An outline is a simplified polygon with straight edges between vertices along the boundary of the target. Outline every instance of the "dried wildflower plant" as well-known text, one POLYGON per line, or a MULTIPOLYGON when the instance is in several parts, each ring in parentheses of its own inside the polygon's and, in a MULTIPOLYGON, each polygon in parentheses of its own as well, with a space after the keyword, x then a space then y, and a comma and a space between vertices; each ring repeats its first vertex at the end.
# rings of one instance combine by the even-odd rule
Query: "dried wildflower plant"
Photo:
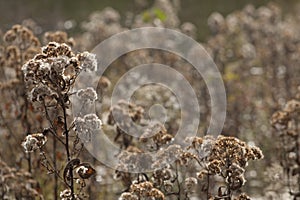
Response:
POLYGON ((142 119, 143 119, 144 110, 142 107, 132 103, 127 102, 124 100, 120 100, 117 105, 111 106, 109 114, 107 123, 114 126, 116 130, 116 135, 114 139, 115 142, 120 142, 121 148, 125 148, 125 149, 131 145, 133 137, 138 132, 136 124, 140 124, 142 119))
MULTIPOLYGON (((82 117, 77 117, 71 122, 68 114, 70 107, 71 100, 70 96, 76 94, 78 98, 89 104, 97 99, 97 94, 94 89, 90 88, 82 89, 75 92, 71 91, 72 87, 75 83, 76 79, 82 71, 93 71, 97 69, 97 61, 95 55, 86 52, 75 54, 70 47, 65 43, 50 42, 47 46, 42 47, 42 51, 23 65, 22 69, 28 93, 29 100, 36 105, 36 107, 43 111, 49 126, 44 129, 43 133, 31 134, 27 136, 22 144, 26 152, 30 152, 39 149, 42 160, 42 164, 47 170, 55 175, 55 199, 58 192, 58 180, 61 176, 57 164, 57 146, 56 141, 60 142, 65 149, 67 163, 64 169, 62 178, 64 183, 69 187, 60 194, 62 199, 76 199, 85 195, 80 192, 86 185, 85 180, 96 173, 89 163, 83 163, 77 158, 82 150, 83 143, 78 147, 80 143, 79 138, 84 142, 89 142, 93 134, 97 133, 101 127, 102 121, 94 114, 87 114, 82 117), (51 134, 53 142, 53 154, 52 159, 42 147, 48 148, 45 144, 47 140, 46 134, 51 134), (71 148, 71 134, 75 134, 73 141, 73 148, 71 148), (79 190, 75 190, 75 183, 79 186, 79 190)), ((63 42, 67 39, 65 34, 60 33, 48 33, 45 38, 54 39, 59 42, 63 42)))
POLYGON ((150 199, 164 200, 165 198, 164 194, 159 190, 153 187, 152 183, 147 181, 139 183, 135 183, 130 186, 130 192, 135 195, 139 198, 145 199, 149 198, 150 199))
MULTIPOLYGON (((59 174, 58 165, 58 156, 62 148, 56 146, 56 140, 65 145, 61 136, 65 133, 63 116, 64 116, 62 109, 55 110, 57 106, 64 104, 68 106, 68 92, 72 80, 66 80, 73 75, 73 69, 69 68, 65 70, 68 55, 67 51, 71 52, 70 47, 62 44, 59 48, 57 43, 41 49, 41 44, 37 36, 27 27, 20 25, 15 25, 3 35, 3 41, 0 47, 0 67, 1 71, 0 80, 0 90, 3 101, 1 101, 1 127, 6 134, 0 136, 2 141, 5 137, 6 141, 2 148, 7 148, 9 153, 5 154, 3 158, 11 162, 19 167, 27 168, 34 176, 42 170, 39 165, 45 166, 49 173, 54 174, 54 199, 57 199, 59 174), (15 146, 23 154, 16 156, 14 150, 15 146), (27 167, 24 167, 24 161, 27 161, 27 167), (35 152, 39 152, 41 156, 37 156, 35 152), (54 151, 51 156, 48 151, 54 151), (49 147, 49 143, 54 145, 49 147), (22 146, 20 144, 23 138, 22 146), (19 149, 23 147, 23 151, 19 149)), ((62 42, 67 36, 64 32, 56 33, 56 37, 63 36, 58 42, 62 42)), ((39 177, 39 180, 44 180, 46 184, 51 183, 50 179, 39 177)), ((84 56, 77 55, 81 63, 85 63, 84 56)), ((56 38, 48 34, 47 38, 51 40, 56 38)))
POLYGON ((3 39, 4 43, 0 48, 0 63, 1 69, 0 82, 1 94, 4 98, 1 104, 2 110, 6 110, 3 113, 6 119, 4 123, 8 126, 13 127, 13 125, 8 122, 13 119, 15 125, 19 123, 14 119, 19 118, 24 119, 21 125, 25 130, 25 132, 29 132, 31 128, 36 126, 28 120, 30 119, 30 112, 29 108, 30 106, 25 96, 25 86, 23 78, 23 74, 21 70, 22 65, 40 51, 40 43, 38 39, 32 32, 32 31, 25 27, 20 25, 15 25, 3 35, 3 39), (12 108, 5 108, 5 104, 9 104, 12 100, 15 104, 8 106, 12 108))
POLYGON ((181 155, 181 164, 188 165, 191 160, 195 160, 200 166, 199 172, 197 172, 197 178, 202 181, 207 180, 204 187, 208 198, 212 197, 214 199, 232 199, 236 192, 238 192, 246 182, 245 175, 245 170, 249 160, 263 159, 263 155, 260 149, 255 146, 249 146, 244 142, 234 137, 228 137, 220 135, 216 138, 209 136, 202 138, 197 137, 193 138, 188 138, 188 140, 191 144, 186 151, 183 151, 181 155), (216 177, 221 178, 222 181, 217 184, 211 184, 216 181, 211 177, 216 177), (216 194, 212 193, 216 188, 218 192, 216 194))
POLYGON ((173 144, 173 137, 162 124, 155 122, 147 123, 138 111, 144 110, 131 103, 127 103, 121 100, 117 105, 112 107, 108 119, 108 124, 116 126, 117 137, 123 137, 120 141, 121 150, 118 156, 119 165, 116 174, 125 187, 126 192, 122 193, 120 199, 144 199, 154 187, 164 195, 164 198, 170 198, 175 197, 188 199, 192 198, 194 194, 206 196, 209 199, 249 199, 248 196, 240 192, 246 181, 245 174, 246 168, 250 160, 255 160, 262 159, 263 155, 260 149, 255 146, 249 146, 244 142, 234 137, 219 136, 215 138, 211 136, 187 138, 188 147, 184 148, 179 145, 173 144), (132 131, 131 127, 133 122, 137 122, 145 127, 144 132, 136 139, 125 131, 132 131), (144 184, 150 187, 146 190, 142 190, 144 184), (129 128, 123 130, 117 126, 124 126, 129 128), (136 170, 138 174, 129 173, 136 170), (201 192, 197 191, 201 187, 201 192), (152 169, 152 171, 147 171, 148 169, 152 169))
POLYGON ((16 25, 12 27, 12 29, 6 32, 3 37, 4 42, 8 45, 6 49, 6 54, 11 57, 8 59, 6 59, 6 63, 5 65, 20 69, 20 65, 22 65, 23 61, 32 58, 35 54, 39 52, 40 43, 38 39, 32 32, 32 31, 27 28, 20 25, 16 25))
POLYGON ((287 187, 290 195, 295 199, 300 198, 300 138, 299 134, 300 128, 299 122, 300 124, 300 86, 299 91, 295 96, 297 98, 287 101, 283 108, 283 109, 276 111, 272 116, 270 121, 272 125, 277 132, 280 143, 280 148, 281 154, 280 158, 281 162, 280 163, 284 171, 286 181, 283 185, 287 187))
MULTIPOLYGON (((113 137, 115 142, 120 146, 120 151, 116 158, 120 163, 115 173, 116 183, 108 182, 100 188, 94 185, 93 192, 89 183, 96 172, 91 163, 85 162, 83 144, 90 142, 102 126, 102 122, 95 114, 83 113, 74 119, 69 116, 72 94, 87 105, 107 99, 101 90, 108 88, 110 81, 106 79, 101 79, 96 93, 92 88, 83 88, 77 91, 70 91, 81 71, 94 71, 98 68, 95 55, 87 52, 81 53, 73 53, 74 41, 65 32, 47 32, 42 39, 45 45, 41 50, 41 43, 34 34, 37 30, 31 22, 25 22, 33 31, 23 26, 17 25, 3 35, 3 43, 0 42, 0 89, 2 97, 0 118, 4 133, 3 146, 9 145, 12 152, 16 144, 25 151, 19 160, 27 159, 29 172, 39 174, 37 165, 43 165, 49 174, 53 175, 54 199, 82 199, 87 197, 82 194, 83 188, 87 188, 91 199, 115 199, 123 184, 124 189, 119 199, 227 199, 245 200, 251 198, 243 192, 248 161, 263 158, 260 149, 233 137, 220 136, 215 138, 209 136, 186 139, 191 145, 186 149, 172 143, 174 135, 179 125, 178 118, 179 106, 172 95, 163 90, 154 93, 153 87, 140 90, 142 99, 133 103, 120 102, 109 109, 108 122, 115 130, 113 137), (145 113, 148 103, 160 98, 165 107, 171 108, 166 122, 149 122, 145 113), (150 168, 154 171, 143 173, 130 173, 127 171, 150 168)), ((266 118, 276 104, 287 104, 272 116, 271 123, 279 135, 282 153, 281 166, 286 174, 288 191, 295 198, 299 197, 299 97, 287 102, 294 90, 297 80, 299 57, 299 31, 295 28, 299 21, 282 17, 280 9, 273 4, 257 8, 248 5, 241 11, 233 13, 225 17, 217 13, 212 14, 207 23, 213 32, 205 45, 224 75, 229 101, 234 102, 228 105, 228 119, 224 131, 237 134, 242 131, 250 139, 255 132, 269 133, 266 127, 266 118), (259 83, 254 88, 252 82, 259 83)), ((135 16, 131 14, 125 20, 125 25, 121 24, 121 15, 111 8, 92 14, 89 20, 81 25, 85 32, 76 38, 79 49, 90 49, 97 43, 114 34, 133 27, 152 26, 174 28, 195 38, 196 28, 190 23, 184 23, 180 26, 177 1, 156 0, 152 7, 135 16)), ((40 197, 38 185, 27 173, 24 177, 19 170, 2 165, 1 174, 5 183, 1 184, 4 197, 13 198, 29 198, 40 197)), ((158 51, 148 50, 134 51, 121 59, 122 67, 121 71, 142 63, 165 63, 176 68, 183 65, 188 78, 197 85, 198 91, 204 91, 205 85, 198 86, 198 80, 185 64, 176 56, 158 51)), ((257 140, 262 145, 266 140, 265 134, 256 134, 257 140)), ((209 106, 204 105, 202 116, 209 116, 209 106)), ((208 102, 208 95, 201 95, 202 102, 208 102)), ((46 185, 53 180, 38 179, 46 185)), ((10 150, 5 157, 16 157, 10 150)), ((24 167, 22 161, 17 161, 18 167, 24 167)), ((115 74, 121 72, 112 70, 115 74)))
MULTIPOLYGON (((157 154, 156 158, 149 156, 148 160, 143 161, 144 164, 148 165, 150 160, 154 168, 159 167, 152 172, 142 173, 135 175, 121 171, 131 170, 126 168, 122 168, 117 172, 122 181, 127 188, 129 192, 122 193, 120 199, 132 199, 145 197, 151 189, 145 190, 139 189, 142 183, 150 187, 155 187, 167 198, 177 197, 181 199, 190 199, 195 194, 203 196, 209 199, 251 199, 246 194, 241 193, 241 189, 244 185, 246 181, 245 176, 246 167, 249 160, 255 160, 262 159, 263 155, 260 149, 255 146, 250 146, 237 138, 221 136, 214 138, 210 136, 202 138, 197 137, 188 139, 192 144, 184 149, 177 145, 171 145, 167 148, 157 154), (172 162, 173 155, 178 155, 176 161, 172 162), (163 161, 165 167, 161 168, 163 161), (144 191, 144 193, 139 192, 144 191)), ((138 164, 141 160, 135 163, 134 160, 138 158, 140 150, 133 154, 127 155, 123 152, 120 154, 122 161, 132 164, 134 168, 139 168, 138 164)))

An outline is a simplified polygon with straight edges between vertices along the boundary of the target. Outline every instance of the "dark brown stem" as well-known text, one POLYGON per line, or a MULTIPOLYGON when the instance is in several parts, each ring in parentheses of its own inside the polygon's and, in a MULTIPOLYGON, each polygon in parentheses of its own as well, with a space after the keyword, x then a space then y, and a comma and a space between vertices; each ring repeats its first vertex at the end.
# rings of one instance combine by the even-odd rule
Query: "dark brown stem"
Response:
POLYGON ((178 164, 176 161, 175 165, 176 171, 176 181, 178 188, 178 200, 180 200, 181 190, 181 188, 178 175, 178 164))
MULTIPOLYGON (((299 139, 299 135, 296 140, 296 153, 297 157, 296 160, 297 158, 296 162, 299 168, 300 166, 300 146, 299 141, 300 143, 299 139)), ((298 192, 300 192, 300 174, 298 174, 298 192)))
POLYGON ((57 130, 55 126, 53 124, 48 112, 47 108, 45 104, 45 101, 44 104, 43 102, 44 106, 46 118, 48 121, 52 130, 49 130, 52 134, 54 136, 54 140, 57 139, 59 141, 65 146, 65 144, 63 140, 57 135, 57 130))
MULTIPOLYGON (((224 199, 226 200, 231 200, 232 193, 230 184, 231 184, 229 180, 226 185, 227 192, 227 196, 229 196, 224 199)), ((228 172, 228 170, 231 164, 229 160, 229 156, 227 153, 226 158, 226 170, 227 168, 226 173, 226 177, 228 177, 230 181, 230 177, 230 176, 228 172)))
POLYGON ((206 190, 207 194, 207 200, 209 200, 210 196, 209 194, 210 180, 210 174, 208 170, 207 179, 207 192, 206 190))
MULTIPOLYGON (((297 135, 296 140, 296 162, 298 166, 299 168, 300 166, 300 139, 299 135, 297 135)), ((299 126, 298 122, 300 122, 296 119, 295 123, 296 131, 297 132, 299 132, 299 126)), ((298 174, 298 192, 300 192, 300 174, 298 174)), ((298 118, 299 120, 300 118, 300 117, 298 118)))
MULTIPOLYGON (((64 130, 66 141, 65 140, 65 145, 67 156, 68 163, 71 160, 69 148, 69 132, 67 124, 67 119, 66 108, 64 102, 63 103, 64 99, 62 97, 61 100, 61 106, 63 111, 64 125, 64 130)), ((73 168, 69 168, 70 183, 70 187, 69 185, 71 191, 72 199, 75 199, 74 190, 73 173, 73 168)))
POLYGON ((49 158, 49 159, 47 158, 46 153, 42 148, 40 151, 40 154, 42 158, 46 163, 42 163, 44 162, 40 163, 46 168, 48 172, 53 173, 61 180, 64 180, 57 171, 55 171, 53 166, 50 164, 55 162, 53 160, 49 158))
MULTIPOLYGON (((16 68, 16 72, 17 76, 19 75, 18 79, 19 78, 22 82, 23 84, 21 85, 22 89, 22 91, 24 91, 23 95, 22 95, 24 102, 23 112, 24 114, 22 118, 22 124, 25 129, 26 127, 26 135, 31 132, 31 126, 28 120, 28 108, 29 104, 26 93, 25 94, 26 89, 23 73, 18 73, 18 70, 20 70, 22 65, 24 64, 23 56, 23 52, 24 53, 22 48, 18 48, 20 49, 21 57, 20 57, 21 59, 19 65, 20 63, 20 66, 16 68)), ((30 169, 32 168, 31 163, 31 154, 27 154, 26 157, 28 164, 28 171, 31 173, 32 170, 30 169)))
POLYGON ((285 139, 286 139, 284 135, 282 136, 283 154, 283 159, 284 163, 282 165, 284 172, 287 176, 287 186, 290 193, 292 192, 291 183, 289 169, 290 168, 286 167, 288 162, 287 153, 285 147, 286 143, 285 139))
MULTIPOLYGON (((53 166, 56 173, 57 171, 57 161, 56 163, 57 159, 56 150, 57 146, 57 142, 55 138, 53 138, 53 166)), ((58 198, 57 193, 58 195, 58 178, 55 172, 54 181, 54 199, 57 200, 58 198)))

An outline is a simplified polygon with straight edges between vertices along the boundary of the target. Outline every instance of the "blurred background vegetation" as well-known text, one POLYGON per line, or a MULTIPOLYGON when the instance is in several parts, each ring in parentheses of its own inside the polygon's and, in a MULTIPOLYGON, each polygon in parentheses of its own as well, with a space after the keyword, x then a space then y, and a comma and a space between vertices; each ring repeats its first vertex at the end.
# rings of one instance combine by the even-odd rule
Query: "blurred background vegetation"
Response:
MULTIPOLYGON (((72 31, 79 31, 78 27, 76 28, 82 21, 86 20, 91 13, 98 10, 101 10, 107 7, 111 7, 119 11, 121 15, 125 16, 128 12, 136 14, 142 11, 145 7, 149 7, 153 4, 154 0, 149 0, 141 6, 137 6, 139 1, 140 0, 91 0, 87 1, 75 0, 54 1, 48 0, 26 0, 26 4, 23 0, 14 0, 12 1, 0 0, 0 24, 2 25, 2 29, 9 29, 13 24, 20 23, 25 19, 30 18, 37 22, 45 31, 49 30, 62 29, 64 22, 71 19, 75 26, 72 31)), ((181 8, 179 11, 179 17, 182 22, 188 21, 196 25, 198 29, 198 39, 202 41, 209 35, 209 30, 207 24, 207 19, 212 12, 219 12, 224 15, 226 15, 236 10, 241 9, 247 4, 251 4, 257 7, 267 4, 271 0, 226 0, 226 2, 223 0, 185 0, 181 2, 181 8)), ((274 2, 278 3, 283 10, 284 13, 292 13, 297 11, 298 0, 275 0, 274 2)), ((123 21, 124 24, 124 19, 122 16, 123 21)))
MULTIPOLYGON (((202 43, 217 65, 222 74, 227 94, 227 118, 222 134, 236 137, 251 145, 255 145, 261 148, 265 156, 264 160, 249 166, 246 174, 247 182, 244 191, 258 199, 291 199, 289 188, 286 187, 291 173, 297 176, 292 185, 300 191, 300 123, 292 128, 297 133, 291 141, 299 143, 297 148, 290 142, 282 143, 282 132, 291 130, 276 130, 271 126, 291 120, 278 115, 271 119, 273 124, 269 124, 272 114, 277 111, 291 105, 290 100, 296 98, 296 106, 300 98, 299 92, 300 62, 300 44, 299 15, 300 5, 298 0, 277 0, 273 1, 261 0, 181 0, 179 6, 175 4, 176 0, 92 0, 88 1, 76 0, 55 1, 45 0, 0 0, 0 37, 15 24, 21 24, 31 29, 39 41, 36 52, 40 51, 40 47, 51 41, 64 42, 73 47, 75 51, 91 50, 97 44, 113 34, 132 28, 153 25, 175 29, 187 34, 202 43), (62 33, 45 33, 59 30, 64 31, 68 34, 62 33), (298 160, 295 164, 295 155, 298 160)), ((29 164, 34 163, 33 168, 34 178, 38 180, 41 186, 48 185, 41 192, 47 200, 52 189, 51 180, 39 175, 40 172, 46 174, 46 170, 41 167, 38 153, 30 157, 22 151, 20 144, 26 134, 23 127, 29 126, 35 131, 39 131, 46 126, 43 118, 39 115, 32 114, 34 118, 28 125, 24 125, 22 116, 25 99, 17 99, 25 96, 24 86, 19 89, 11 84, 3 94, 0 104, 2 110, 1 123, 1 157, 9 166, 23 169, 27 168, 24 160, 28 160, 29 164)), ((210 113, 209 95, 205 84, 189 63, 171 54, 153 50, 140 50, 131 52, 115 61, 105 74, 113 85, 127 71, 134 66, 151 62, 167 64, 179 71, 190 81, 201 102, 201 126, 197 134, 202 136, 205 132, 210 113)), ((83 157, 93 163, 102 173, 99 181, 94 178, 89 185, 90 199, 117 199, 124 187, 112 178, 114 171, 106 168, 87 154, 83 157)), ((17 73, 12 73, 13 69, 19 72, 22 65, 36 54, 21 55, 21 61, 15 62, 15 57, 9 55, 9 43, 4 39, 0 44, 0 61, 1 70, 0 77, 2 85, 14 79, 17 73)), ((174 95, 161 88, 142 88, 136 94, 136 104, 141 105, 147 110, 153 103, 152 97, 160 95, 162 104, 168 104, 174 95), (149 100, 144 93, 151 94, 149 100)), ((168 133, 175 133, 179 126, 177 110, 172 109, 165 125, 168 133)), ((108 117, 109 109, 107 105, 104 110, 102 118, 108 117)), ((107 102, 106 94, 110 94, 113 87, 105 91, 103 102, 107 102)), ((64 154, 63 149, 57 148, 57 153, 64 154)), ((108 127, 110 133, 115 134, 113 127, 108 127)), ((64 158, 60 164, 64 166, 64 158)))

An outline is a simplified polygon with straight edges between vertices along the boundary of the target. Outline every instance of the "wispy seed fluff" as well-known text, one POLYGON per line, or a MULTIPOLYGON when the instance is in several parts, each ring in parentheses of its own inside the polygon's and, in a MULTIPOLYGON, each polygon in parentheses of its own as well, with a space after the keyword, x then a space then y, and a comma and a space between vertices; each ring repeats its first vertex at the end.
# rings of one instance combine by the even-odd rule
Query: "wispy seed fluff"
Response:
POLYGON ((83 117, 76 117, 73 122, 75 126, 75 129, 80 139, 81 139, 85 142, 90 142, 93 135, 101 128, 102 122, 98 117, 96 114, 88 114, 83 117))
POLYGON ((77 95, 81 100, 86 101, 95 102, 93 101, 97 100, 97 94, 95 90, 91 87, 89 87, 85 89, 81 89, 77 91, 77 95))
POLYGON ((82 70, 87 71, 96 71, 97 69, 97 62, 96 55, 88 52, 86 51, 78 55, 78 59, 80 62, 82 70))

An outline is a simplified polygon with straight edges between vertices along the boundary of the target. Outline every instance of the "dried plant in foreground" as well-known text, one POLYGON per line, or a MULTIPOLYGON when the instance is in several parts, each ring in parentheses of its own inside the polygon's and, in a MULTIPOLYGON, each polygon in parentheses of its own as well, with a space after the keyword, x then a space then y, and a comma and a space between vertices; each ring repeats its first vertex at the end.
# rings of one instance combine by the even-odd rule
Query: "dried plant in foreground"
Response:
POLYGON ((74 92, 70 91, 81 71, 95 71, 97 67, 97 62, 94 54, 86 52, 75 54, 67 44, 63 43, 50 42, 48 45, 42 48, 42 53, 35 55, 33 58, 23 65, 22 69, 28 93, 28 98, 39 110, 43 112, 45 117, 48 122, 48 126, 43 129, 41 133, 32 133, 27 136, 23 142, 23 146, 26 152, 32 152, 39 149, 43 166, 47 169, 48 172, 54 174, 55 178, 55 187, 58 187, 58 178, 68 187, 60 195, 62 199, 73 199, 82 198, 82 190, 86 185, 85 180, 96 174, 91 164, 82 162, 78 158, 83 146, 79 139, 83 139, 88 142, 91 134, 95 134, 101 127, 101 120, 94 114, 89 114, 77 117, 71 121, 68 114, 70 107, 70 96, 74 95, 88 103, 94 102, 97 98, 96 92, 91 88, 83 89, 74 92), (59 170, 57 160, 57 152, 58 146, 57 141, 65 148, 66 160, 63 173, 59 170), (47 146, 46 142, 48 136, 52 136, 53 142, 53 156, 48 155, 46 150, 47 146), (79 186, 79 190, 75 190, 75 183, 79 186), (73 139, 73 148, 71 145, 73 139))

